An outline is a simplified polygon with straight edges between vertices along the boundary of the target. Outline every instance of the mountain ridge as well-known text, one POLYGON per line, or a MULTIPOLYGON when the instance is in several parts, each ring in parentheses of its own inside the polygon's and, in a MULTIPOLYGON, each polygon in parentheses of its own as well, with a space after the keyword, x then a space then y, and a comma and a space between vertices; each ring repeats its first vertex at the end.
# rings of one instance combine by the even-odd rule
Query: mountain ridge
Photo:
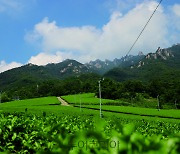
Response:
POLYGON ((161 49, 160 46, 155 53, 149 53, 142 59, 136 64, 129 67, 124 68, 124 69, 120 67, 113 68, 113 69, 105 73, 105 77, 113 78, 114 79, 120 81, 124 81, 128 79, 135 79, 147 81, 148 80, 152 80, 153 78, 160 79, 168 79, 168 78, 172 80, 176 78, 176 79, 180 79, 180 44, 178 44, 171 47, 165 49, 161 49))
POLYGON ((158 48, 155 53, 149 53, 145 55, 140 51, 138 55, 134 56, 131 55, 125 56, 119 59, 117 58, 113 60, 107 60, 103 61, 98 59, 94 61, 91 61, 88 63, 83 64, 75 60, 70 59, 66 59, 65 61, 55 64, 51 63, 44 66, 40 66, 36 65, 30 63, 17 68, 0 73, 0 85, 1 89, 9 88, 13 86, 23 86, 27 84, 36 83, 41 82, 45 80, 62 80, 72 76, 78 76, 82 74, 95 73, 110 78, 114 79, 118 81, 123 81, 131 79, 146 80, 150 80, 153 78, 158 78, 160 77, 173 79, 174 78, 179 78, 180 74, 180 43, 173 46, 165 49, 158 48))

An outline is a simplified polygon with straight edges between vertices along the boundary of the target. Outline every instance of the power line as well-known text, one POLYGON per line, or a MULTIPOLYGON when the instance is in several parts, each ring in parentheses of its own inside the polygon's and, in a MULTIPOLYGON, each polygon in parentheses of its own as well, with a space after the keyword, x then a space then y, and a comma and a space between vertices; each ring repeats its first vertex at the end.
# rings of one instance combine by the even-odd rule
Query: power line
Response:
POLYGON ((160 0, 156 8, 155 9, 147 22, 140 33, 131 47, 127 53, 126 56, 130 53, 136 43, 142 34, 145 29, 152 18, 159 6, 163 0, 160 0))

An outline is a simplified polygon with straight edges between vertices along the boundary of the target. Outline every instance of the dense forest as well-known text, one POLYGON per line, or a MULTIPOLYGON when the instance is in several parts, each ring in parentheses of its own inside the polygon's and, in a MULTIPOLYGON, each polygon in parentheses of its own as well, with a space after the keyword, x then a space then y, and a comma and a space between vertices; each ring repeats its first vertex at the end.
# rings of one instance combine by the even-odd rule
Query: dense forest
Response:
MULTIPOLYGON (((122 99, 127 101, 131 101, 138 102, 142 100, 140 99, 147 98, 145 99, 158 97, 160 104, 161 109, 163 104, 169 104, 174 105, 176 102, 176 107, 179 108, 180 95, 180 82, 177 80, 168 81, 154 79, 148 82, 144 82, 137 80, 128 80, 123 82, 119 82, 108 78, 104 78, 101 82, 102 98, 115 99, 122 99)), ((20 88, 15 87, 1 94, 1 102, 6 102, 15 99, 23 99, 39 97, 50 96, 59 96, 71 94, 85 93, 90 92, 96 93, 97 98, 99 95, 99 88, 98 81, 103 77, 92 73, 90 74, 84 74, 77 77, 71 77, 64 80, 49 80, 35 84, 25 86, 20 88)))

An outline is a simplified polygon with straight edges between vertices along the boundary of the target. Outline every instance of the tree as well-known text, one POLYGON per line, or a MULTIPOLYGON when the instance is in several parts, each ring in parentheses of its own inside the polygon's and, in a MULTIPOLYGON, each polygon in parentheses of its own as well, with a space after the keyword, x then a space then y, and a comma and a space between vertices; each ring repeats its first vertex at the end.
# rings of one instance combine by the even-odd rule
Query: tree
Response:
POLYGON ((9 102, 11 100, 8 96, 7 93, 3 92, 1 95, 1 100, 2 104, 4 102, 9 102))

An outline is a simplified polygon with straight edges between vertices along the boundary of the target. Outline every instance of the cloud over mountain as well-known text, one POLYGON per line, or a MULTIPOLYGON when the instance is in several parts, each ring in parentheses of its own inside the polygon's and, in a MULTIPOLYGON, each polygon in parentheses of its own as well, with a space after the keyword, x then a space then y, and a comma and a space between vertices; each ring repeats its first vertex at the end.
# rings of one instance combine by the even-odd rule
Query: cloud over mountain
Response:
POLYGON ((64 59, 62 58, 67 58, 72 55, 64 55, 66 54, 59 52, 57 52, 53 54, 47 53, 39 53, 38 55, 34 56, 32 56, 28 62, 29 63, 35 64, 38 65, 47 65, 49 63, 58 63, 63 61, 64 59))
MULTIPOLYGON (((140 32, 157 5, 157 2, 153 1, 147 2, 147 1, 138 5, 127 13, 123 14, 117 11, 113 12, 108 23, 104 25, 101 29, 97 29, 96 27, 92 26, 70 27, 64 27, 58 26, 55 21, 50 22, 47 17, 39 23, 35 25, 33 31, 28 33, 26 36, 26 40, 40 43, 43 51, 52 53, 55 51, 60 50, 66 53, 71 52, 75 58, 83 62, 87 59, 91 58, 94 59, 99 58, 103 59, 107 58, 111 59, 116 57, 120 57, 126 54, 129 48, 140 32)), ((161 6, 157 11, 153 18, 132 52, 132 53, 136 53, 141 50, 148 52, 154 51, 158 46, 166 47, 166 46, 170 45, 170 41, 167 39, 168 33, 168 19, 161 6)))
POLYGON ((9 63, 9 64, 4 61, 0 61, 0 73, 8 70, 14 68, 22 66, 22 64, 21 63, 13 62, 9 63))

